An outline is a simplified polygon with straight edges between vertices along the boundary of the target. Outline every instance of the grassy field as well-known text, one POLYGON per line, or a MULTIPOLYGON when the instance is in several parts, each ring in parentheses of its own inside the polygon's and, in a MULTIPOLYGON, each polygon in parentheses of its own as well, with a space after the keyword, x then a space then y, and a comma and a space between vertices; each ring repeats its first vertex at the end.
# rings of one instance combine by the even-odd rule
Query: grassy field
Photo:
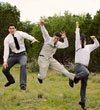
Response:
MULTIPOLYGON (((12 71, 14 78, 15 76, 16 83, 12 85, 7 88, 4 87, 5 82, 6 84, 6 79, 2 73, 1 70, 1 66, 0 68, 0 110, 81 110, 80 106, 78 104, 80 97, 79 95, 80 83, 76 85, 75 86, 74 88, 70 88, 68 84, 68 78, 67 78, 62 75, 56 73, 58 72, 51 70, 49 70, 48 74, 42 85, 38 83, 36 76, 37 73, 33 73, 27 72, 27 90, 25 91, 20 90, 19 83, 19 71, 18 67, 14 67, 11 71, 12 71), (40 94, 40 98, 38 97, 40 94)), ((100 75, 96 75, 94 76, 90 76, 89 79, 87 89, 87 101, 86 106, 87 104, 87 110, 100 110, 100 75)))

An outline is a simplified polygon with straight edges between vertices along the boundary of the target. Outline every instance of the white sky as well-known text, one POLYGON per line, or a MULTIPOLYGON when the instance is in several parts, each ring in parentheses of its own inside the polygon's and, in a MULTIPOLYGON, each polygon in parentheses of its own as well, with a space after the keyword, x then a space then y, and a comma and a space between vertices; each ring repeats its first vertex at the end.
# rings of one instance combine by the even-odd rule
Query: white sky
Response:
POLYGON ((64 10, 68 11, 67 10, 73 14, 81 14, 88 13, 88 11, 91 15, 95 15, 96 11, 100 9, 100 0, 0 0, 1 3, 1 1, 10 3, 12 5, 16 5, 19 10, 20 10, 21 18, 22 21, 28 20, 34 22, 40 21, 39 20, 41 16, 53 16, 55 14, 59 14, 57 15, 61 14, 61 15, 66 11, 64 10))

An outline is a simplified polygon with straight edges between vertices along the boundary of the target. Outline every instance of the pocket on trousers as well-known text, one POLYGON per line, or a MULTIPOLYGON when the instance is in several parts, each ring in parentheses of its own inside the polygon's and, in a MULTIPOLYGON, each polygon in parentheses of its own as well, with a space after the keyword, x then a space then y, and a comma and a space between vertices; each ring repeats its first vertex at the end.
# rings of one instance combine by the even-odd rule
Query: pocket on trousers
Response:
POLYGON ((45 57, 39 56, 38 61, 39 66, 45 67, 48 62, 47 59, 43 58, 45 57))

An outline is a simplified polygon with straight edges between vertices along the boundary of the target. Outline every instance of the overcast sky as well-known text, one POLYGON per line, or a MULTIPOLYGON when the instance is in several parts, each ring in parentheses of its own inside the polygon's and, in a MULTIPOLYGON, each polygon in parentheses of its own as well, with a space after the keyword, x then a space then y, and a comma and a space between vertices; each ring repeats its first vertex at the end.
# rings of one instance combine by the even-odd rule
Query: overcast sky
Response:
POLYGON ((1 3, 1 1, 10 3, 12 5, 16 5, 19 10, 20 10, 21 18, 22 21, 28 20, 33 22, 37 22, 40 18, 42 16, 54 16, 52 15, 57 14, 60 15, 58 14, 64 15, 62 14, 66 11, 64 10, 68 11, 67 10, 73 14, 81 14, 88 13, 88 11, 91 15, 95 15, 96 11, 100 9, 100 0, 0 0, 1 3))

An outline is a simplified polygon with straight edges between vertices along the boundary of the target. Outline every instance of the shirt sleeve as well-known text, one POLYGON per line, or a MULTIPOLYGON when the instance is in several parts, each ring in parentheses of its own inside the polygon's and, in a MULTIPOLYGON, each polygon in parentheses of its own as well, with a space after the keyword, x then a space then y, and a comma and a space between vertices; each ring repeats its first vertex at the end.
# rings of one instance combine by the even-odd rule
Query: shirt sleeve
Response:
POLYGON ((80 28, 76 28, 75 35, 75 49, 76 51, 81 48, 80 37, 80 28))
POLYGON ((99 42, 95 37, 94 42, 94 44, 90 44, 89 47, 90 52, 91 52, 96 49, 96 48, 100 46, 99 42))
POLYGON ((9 44, 7 39, 5 39, 4 42, 4 56, 3 57, 5 63, 6 61, 6 64, 9 56, 9 44))
POLYGON ((48 42, 49 41, 51 37, 50 37, 48 32, 45 27, 46 26, 39 26, 41 27, 41 31, 45 42, 48 42))
POLYGON ((64 42, 58 42, 58 48, 67 48, 69 46, 67 37, 65 37, 64 40, 64 42))
POLYGON ((37 41, 34 37, 24 32, 20 31, 20 33, 22 37, 31 41, 37 41))

